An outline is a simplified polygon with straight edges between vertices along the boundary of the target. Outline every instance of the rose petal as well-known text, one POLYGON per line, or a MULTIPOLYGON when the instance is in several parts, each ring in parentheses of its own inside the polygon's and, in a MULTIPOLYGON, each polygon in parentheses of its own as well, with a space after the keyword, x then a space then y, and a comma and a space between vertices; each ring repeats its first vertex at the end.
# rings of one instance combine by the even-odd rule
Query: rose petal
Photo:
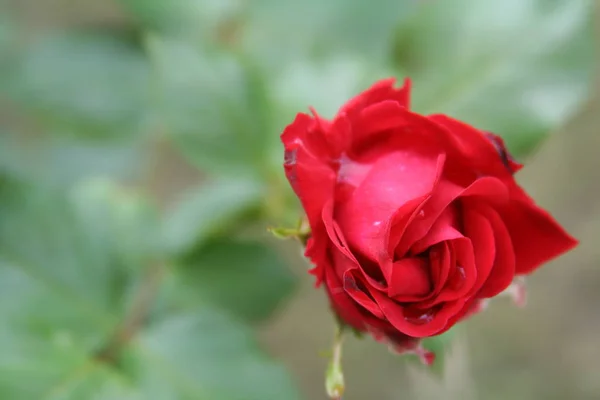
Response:
POLYGON ((485 133, 469 125, 445 115, 430 115, 429 119, 445 129, 450 138, 449 142, 453 143, 454 148, 460 153, 462 159, 468 162, 472 170, 482 175, 486 175, 499 177, 503 179, 512 179, 512 171, 508 170, 504 164, 493 143, 487 139, 485 133))
POLYGON ((463 237, 463 234, 457 230, 458 225, 457 218, 457 212, 455 207, 447 207, 435 221, 433 225, 425 235, 425 236, 413 244, 410 250, 410 254, 419 254, 426 251, 430 247, 443 241, 455 239, 463 237))
POLYGON ((405 79, 402 87, 398 89, 394 88, 396 80, 395 78, 388 78, 377 82, 368 89, 350 100, 340 109, 339 113, 346 113, 350 115, 356 114, 366 106, 387 100, 394 100, 404 107, 408 108, 409 106, 411 81, 409 79, 405 79))
POLYGON ((490 274, 496 257, 496 242, 492 226, 488 219, 471 207, 464 207, 464 216, 463 223, 465 235, 470 239, 473 245, 476 267, 477 265, 477 279, 474 285, 475 292, 480 289, 490 274))
POLYGON ((495 246, 495 257, 493 266, 490 273, 482 287, 477 294, 477 297, 493 297, 505 290, 512 283, 515 273, 515 255, 510 234, 504 222, 495 210, 488 206, 481 204, 478 211, 487 218, 494 232, 495 246))
MULTIPOLYGON (((514 201, 498 210, 507 228, 512 240, 516 261, 516 274, 528 274, 543 264, 575 247, 579 242, 567 233, 550 214, 531 201, 514 201)), ((529 197, 524 192, 520 195, 529 197)))
MULTIPOLYGON (((365 263, 360 263, 349 247, 345 237, 338 224, 333 218, 333 200, 328 201, 323 209, 322 218, 326 232, 330 240, 340 253, 344 255, 354 265, 360 269, 370 285, 379 290, 385 290, 386 287, 380 276, 383 272, 380 270, 372 271, 367 269, 365 263), (371 275, 375 273, 375 277, 371 275)), ((336 267, 336 269, 338 276, 342 276, 346 269, 340 269, 340 267, 336 267)))
POLYGON ((416 257, 414 258, 406 258, 398 261, 393 264, 388 290, 388 295, 391 297, 399 296, 410 297, 416 297, 428 294, 431 290, 432 286, 428 260, 422 258, 416 257))
POLYGON ((447 241, 434 246, 429 252, 430 266, 434 288, 429 298, 432 298, 440 293, 445 285, 450 274, 450 270, 456 265, 456 258, 452 251, 447 241))
POLYGON ((378 305, 372 298, 359 288, 359 282, 352 272, 353 271, 347 270, 343 275, 343 287, 346 292, 350 297, 365 309, 370 312, 375 316, 382 319, 384 318, 383 312, 381 310, 378 305))
POLYGON ((418 314, 414 314, 407 311, 405 307, 378 291, 372 291, 371 294, 380 307, 388 321, 400 332, 413 337, 425 337, 434 335, 446 327, 448 320, 454 315, 461 310, 465 300, 461 299, 453 302, 444 303, 442 307, 438 310, 425 310, 418 314))
POLYGON ((374 326, 382 328, 386 328, 386 324, 361 308, 349 295, 344 289, 340 278, 336 276, 335 272, 328 269, 325 273, 325 279, 326 287, 332 306, 338 315, 344 322, 361 331, 367 330, 367 326, 374 326))
POLYGON ((288 126, 282 134, 282 140, 285 146, 286 156, 284 167, 288 180, 305 209, 312 231, 318 230, 321 223, 321 211, 326 201, 332 198, 336 180, 335 171, 323 160, 324 154, 328 152, 327 145, 323 139, 310 141, 306 139, 320 137, 320 132, 311 131, 315 121, 305 114, 299 114, 293 123, 288 126))
POLYGON ((419 304, 419 308, 426 308, 463 298, 469 294, 476 283, 478 274, 474 256, 473 247, 469 238, 463 238, 447 241, 453 254, 454 265, 451 264, 449 274, 444 286, 441 290, 438 295, 430 299, 419 304))
POLYGON ((358 121, 356 121, 357 127, 356 131, 361 133, 361 137, 356 140, 359 140, 379 132, 407 126, 407 122, 404 116, 406 115, 404 107, 396 101, 392 100, 386 100, 371 105, 361 110, 358 121))
POLYGON ((451 203, 458 198, 463 197, 481 197, 495 204, 501 204, 508 201, 508 190, 504 182, 494 177, 483 177, 476 180, 466 188, 464 188, 450 181, 442 179, 435 188, 431 197, 423 206, 420 212, 419 218, 415 218, 407 228, 405 233, 398 244, 395 252, 397 257, 403 257, 414 244, 416 242, 424 238, 438 218, 451 203))
POLYGON ((363 253, 367 257, 377 262, 381 255, 388 248, 382 248, 387 235, 386 228, 398 209, 414 199, 419 198, 431 192, 443 167, 444 155, 410 154, 399 152, 394 152, 378 160, 362 183, 355 191, 352 197, 345 203, 340 205, 336 217, 352 248, 363 253))

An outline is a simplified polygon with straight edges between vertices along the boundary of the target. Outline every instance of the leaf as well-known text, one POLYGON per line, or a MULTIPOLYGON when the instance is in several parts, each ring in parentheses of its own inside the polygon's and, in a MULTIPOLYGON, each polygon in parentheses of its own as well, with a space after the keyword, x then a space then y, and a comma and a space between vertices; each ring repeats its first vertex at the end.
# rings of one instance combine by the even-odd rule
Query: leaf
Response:
MULTIPOLYGON (((153 249, 152 232, 159 232, 151 223, 152 213, 143 200, 106 182, 91 182, 64 195, 40 191, 25 184, 0 185, 0 372, 0 398, 54 400, 204 400, 261 400, 298 399, 295 388, 283 369, 260 352, 250 330, 220 313, 203 308, 184 315, 152 314, 149 320, 142 318, 129 340, 121 343, 113 358, 100 357, 113 335, 130 317, 139 294, 133 291, 144 286, 145 265, 161 257, 153 249)), ((155 299, 149 297, 147 306, 152 307, 155 299)))
POLYGON ((223 179, 204 184, 185 193, 179 201, 166 214, 163 229, 163 236, 164 246, 171 254, 180 254, 190 251, 194 246, 203 242, 213 233, 232 223, 237 218, 259 205, 262 198, 263 189, 261 184, 253 180, 243 180, 223 179))
POLYGON ((509 148, 518 155, 526 154, 551 130, 556 128, 571 116, 588 93, 593 64, 591 21, 591 0, 512 0, 500 2, 471 0, 435 0, 422 3, 422 8, 417 16, 399 29, 396 56, 403 70, 407 70, 413 77, 414 109, 424 113, 445 113, 483 129, 499 134, 504 137, 509 148))
MULTIPOLYGON (((64 393, 73 381, 93 376, 99 370, 93 364, 92 356, 112 332, 126 309, 135 269, 124 266, 136 252, 123 239, 128 237, 127 230, 140 216, 125 203, 117 202, 106 186, 90 186, 76 190, 65 197, 51 194, 24 184, 13 183, 0 189, 0 303, 0 350, 4 354, 0 363, 0 398, 81 399, 75 393, 71 396, 64 393), (109 229, 117 223, 121 229, 109 229)), ((92 391, 102 399, 103 390, 112 385, 108 383, 92 391)), ((138 257, 143 258, 147 253, 146 247, 138 257)))
POLYGON ((115 140, 109 141, 97 140, 87 140, 76 138, 68 138, 61 135, 47 135, 30 140, 26 136, 13 133, 4 132, 0 134, 0 171, 30 182, 49 187, 56 186, 69 187, 87 179, 110 178, 131 181, 140 177, 143 158, 137 140, 115 140))
POLYGON ((392 43, 392 34, 400 21, 407 17, 415 2, 411 0, 381 0, 370 2, 359 0, 332 0, 327 2, 312 0, 299 2, 291 0, 257 0, 247 11, 239 37, 245 49, 251 49, 268 69, 276 73, 289 65, 299 61, 304 63, 309 59, 329 58, 338 56, 360 55, 373 63, 379 63, 387 57, 387 53, 392 43))
POLYGON ((64 197, 50 194, 24 184, 6 186, 0 193, 0 254, 6 258, 9 264, 21 268, 27 273, 47 284, 86 311, 85 316, 103 324, 104 328, 111 328, 124 305, 119 302, 127 293, 132 278, 127 266, 135 270, 143 267, 129 263, 134 255, 139 263, 144 263, 153 255, 152 228, 146 233, 154 215, 143 207, 142 202, 126 195, 108 183, 100 181, 77 187, 64 197), (141 244, 142 238, 149 242, 141 244))
POLYGON ((259 350, 250 330, 221 313, 201 308, 197 311, 172 316, 152 327, 135 342, 134 347, 139 356, 137 367, 140 374, 150 379, 143 382, 149 386, 162 380, 168 382, 175 391, 159 393, 154 390, 146 390, 146 393, 155 393, 147 399, 186 399, 260 400, 295 400, 299 398, 290 379, 281 367, 264 356, 259 350))
POLYGON ((270 132, 269 121, 270 103, 262 77, 246 63, 230 54, 208 50, 202 51, 184 42, 149 37, 148 47, 157 70, 161 98, 158 107, 163 118, 166 131, 189 160, 199 167, 209 172, 239 176, 255 175, 262 172, 270 132))
POLYGON ((208 243, 193 255, 185 259, 180 267, 177 288, 181 303, 186 307, 194 307, 198 304, 210 303, 229 311, 238 317, 251 322, 255 322, 267 319, 290 293, 295 285, 294 277, 287 268, 286 264, 272 248, 260 242, 251 242, 226 239, 220 239, 208 243))
POLYGON ((150 84, 149 64, 141 52, 113 36, 79 32, 70 32, 61 34, 53 34, 37 40, 19 56, 17 69, 7 93, 25 109, 35 112, 44 122, 58 129, 75 131, 80 134, 102 137, 138 133, 148 110, 148 104, 150 84))
POLYGON ((146 30, 168 34, 204 40, 217 34, 219 26, 238 11, 241 5, 240 0, 172 0, 167 3, 161 0, 119 0, 123 6, 146 30))

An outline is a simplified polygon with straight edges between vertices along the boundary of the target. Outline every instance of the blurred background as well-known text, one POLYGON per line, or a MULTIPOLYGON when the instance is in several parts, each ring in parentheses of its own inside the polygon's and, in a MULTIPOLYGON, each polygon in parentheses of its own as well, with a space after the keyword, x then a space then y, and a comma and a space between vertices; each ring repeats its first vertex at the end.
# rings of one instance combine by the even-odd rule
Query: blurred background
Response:
POLYGON ((295 115, 311 106, 329 118, 344 101, 383 77, 413 78, 413 109, 423 113, 446 113, 503 136, 515 157, 528 165, 517 176, 523 186, 582 242, 576 250, 547 265, 528 280, 528 306, 519 310, 507 299, 494 300, 490 308, 460 327, 451 343, 433 342, 446 352, 444 373, 433 374, 368 339, 348 338, 344 351, 347 393, 343 400, 508 399, 600 399, 600 200, 600 89, 597 64, 599 7, 593 0, 302 0, 1 0, 0 5, 0 400, 77 400, 182 399, 221 400, 325 399, 323 378, 334 325, 323 292, 315 289, 297 243, 276 241, 265 231, 268 226, 294 227, 301 211, 283 177, 279 134, 295 115))

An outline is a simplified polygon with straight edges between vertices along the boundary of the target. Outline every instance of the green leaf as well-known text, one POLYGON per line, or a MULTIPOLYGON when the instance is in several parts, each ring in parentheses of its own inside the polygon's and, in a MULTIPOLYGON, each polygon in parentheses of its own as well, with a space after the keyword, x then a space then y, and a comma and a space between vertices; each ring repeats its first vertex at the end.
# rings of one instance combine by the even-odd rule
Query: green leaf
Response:
POLYGON ((77 32, 71 32, 62 34, 53 34, 34 41, 19 57, 17 69, 8 90, 9 95, 13 98, 25 109, 35 112, 46 124, 61 130, 75 131, 79 134, 91 135, 104 137, 136 133, 140 131, 148 110, 148 104, 150 84, 149 64, 141 51, 115 37, 108 35, 77 32))
POLYGON ((233 16, 240 8, 241 4, 240 0, 173 0, 166 2, 159 0, 119 0, 123 6, 138 22, 145 29, 151 31, 203 40, 216 35, 221 24, 233 16))
POLYGON ((165 248, 174 255, 188 252, 211 236, 210 235, 228 226, 247 212, 258 207, 263 196, 263 185, 253 180, 244 180, 223 179, 203 184, 183 194, 180 200, 166 214, 163 229, 163 239, 165 248))
POLYGON ((499 2, 472 0, 435 0, 422 3, 422 8, 417 16, 399 29, 396 56, 403 70, 408 70, 414 79, 413 91, 415 111, 427 113, 445 113, 483 129, 499 134, 505 139, 509 148, 518 155, 526 154, 551 130, 556 128, 571 116, 588 93, 594 59, 592 47, 591 0, 511 0, 499 2))
POLYGON ((210 303, 229 311, 238 317, 251 322, 261 321, 269 317, 272 313, 290 293, 294 287, 295 279, 280 256, 271 247, 259 242, 250 242, 227 239, 220 239, 209 243, 194 254, 184 260, 178 271, 179 284, 176 286, 181 304, 185 307, 194 307, 198 304, 210 303))
POLYGON ((0 134, 0 170, 10 175, 44 186, 57 186, 68 187, 88 179, 109 178, 131 181, 140 177, 143 158, 137 141, 131 140, 111 141, 68 138, 61 135, 45 135, 34 140, 27 140, 18 134, 4 132, 0 134))
POLYGON ((8 260, 10 264, 37 278, 87 311, 86 318, 95 320, 106 328, 111 328, 115 320, 115 314, 121 314, 124 306, 119 300, 126 296, 132 279, 131 272, 144 266, 131 264, 132 256, 141 265, 154 255, 152 235, 157 230, 152 226, 153 214, 141 200, 126 194, 107 182, 99 181, 77 187, 65 196, 58 196, 24 185, 9 185, 0 191, 0 254, 8 260))
POLYGON ((234 321, 221 313, 202 308, 193 312, 172 316, 153 326, 135 342, 134 347, 139 356, 137 365, 138 373, 144 377, 145 393, 152 394, 148 399, 210 400, 214 399, 233 400, 295 400, 299 398, 290 379, 281 367, 264 356, 260 351, 248 328, 234 321), (161 381, 168 382, 172 389, 161 387, 161 381))
POLYGON ((239 176, 255 175, 263 170, 269 137, 272 132, 269 125, 270 103, 262 77, 244 61, 229 54, 206 50, 202 51, 184 42, 149 37, 148 46, 157 71, 158 84, 162 96, 158 107, 163 118, 165 129, 187 158, 197 166, 211 172, 239 176))
POLYGON ((261 400, 298 399, 295 388, 283 369, 260 352, 250 330, 220 313, 203 308, 184 315, 167 315, 149 312, 148 316, 141 315, 128 341, 120 342, 113 357, 100 356, 113 341, 113 335, 138 311, 135 299, 142 298, 147 308, 153 308, 156 299, 147 297, 145 286, 146 265, 160 259, 153 241, 153 211, 144 200, 105 181, 89 183, 63 195, 40 191, 25 184, 0 185, 0 375, 0 398, 17 399, 70 400, 92 399, 107 400, 261 400))
MULTIPOLYGON (((0 303, 0 350, 4 354, 0 366, 0 398, 72 399, 83 398, 65 393, 72 382, 97 372, 97 368, 91 368, 92 357, 115 328, 126 309, 135 271, 131 258, 137 254, 139 263, 148 253, 148 248, 136 249, 130 246, 131 228, 141 218, 129 201, 121 202, 110 187, 103 185, 91 185, 62 196, 42 192, 27 185, 13 183, 0 189, 0 303)), ((100 396, 103 389, 96 388, 100 396)))
POLYGON ((307 59, 328 58, 332 56, 358 54, 374 63, 380 62, 387 57, 387 53, 392 42, 392 34, 400 21, 407 17, 414 4, 413 0, 378 0, 370 3, 360 0, 335 0, 325 1, 309 0, 300 2, 291 0, 259 0, 253 2, 246 14, 240 37, 245 48, 250 49, 271 71, 278 72, 283 68, 298 61, 305 63, 307 59))

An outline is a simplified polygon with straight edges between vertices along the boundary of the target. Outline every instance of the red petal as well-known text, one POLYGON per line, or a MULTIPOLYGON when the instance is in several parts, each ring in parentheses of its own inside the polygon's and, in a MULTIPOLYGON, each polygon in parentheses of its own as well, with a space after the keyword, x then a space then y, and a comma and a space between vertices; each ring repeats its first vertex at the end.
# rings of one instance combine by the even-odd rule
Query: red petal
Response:
POLYGON ((386 100, 381 102, 373 104, 363 109, 359 115, 359 120, 355 122, 357 127, 356 131, 360 134, 360 138, 355 136, 355 140, 359 140, 382 131, 384 131, 408 125, 404 116, 406 115, 404 107, 396 101, 392 100, 386 100))
POLYGON ((433 155, 414 153, 394 152, 378 160, 373 166, 368 174, 349 200, 340 206, 336 217, 352 248, 358 250, 374 261, 379 261, 381 254, 388 251, 383 245, 388 237, 386 229, 397 211, 406 204, 431 192, 443 168, 444 155, 433 155))
POLYGON ((366 331, 366 322, 370 319, 361 312, 356 303, 345 291, 340 280, 333 271, 327 270, 325 274, 325 279, 327 291, 333 307, 337 314, 344 322, 361 331, 366 331))
POLYGON ((394 100, 404 107, 409 108, 410 90, 410 79, 405 79, 403 87, 397 89, 393 87, 397 79, 393 78, 389 78, 377 82, 368 89, 353 98, 349 101, 340 109, 340 113, 346 112, 350 115, 359 111, 368 105, 380 102, 386 100, 394 100))
POLYGON ((442 179, 435 188, 431 197, 424 205, 421 210, 419 218, 415 218, 408 227, 404 235, 395 251, 398 258, 404 256, 415 242, 424 238, 435 222, 446 208, 456 199, 460 197, 485 197, 488 201, 499 204, 508 201, 508 190, 502 181, 493 177, 483 177, 478 179, 466 188, 464 188, 450 181, 442 179))
POLYGON ((371 313, 378 318, 383 319, 384 315, 376 302, 372 298, 359 288, 357 279, 351 271, 347 270, 343 276, 343 285, 344 289, 349 296, 360 305, 365 309, 371 313))
POLYGON ((389 283, 388 294, 390 297, 401 296, 414 296, 416 297, 426 295, 431 291, 432 287, 428 260, 421 258, 406 258, 394 263, 392 268, 391 279, 389 283))
POLYGON ((533 202, 527 203, 515 200, 499 211, 511 237, 516 259, 516 274, 528 274, 544 263, 572 249, 578 244, 577 240, 570 236, 558 222, 546 211, 537 206, 533 202))
POLYGON ((489 221, 494 232, 495 246, 495 258, 493 267, 483 286, 478 292, 477 297, 492 297, 500 293, 510 285, 515 275, 515 255, 511 238, 504 222, 495 210, 488 206, 481 204, 479 210, 489 221))
POLYGON ((481 288, 490 274, 496 257, 496 245, 493 228, 489 220, 471 207, 464 207, 464 212, 463 223, 465 235, 471 240, 474 249, 475 261, 477 268, 477 279, 474 285, 475 292, 481 288))
POLYGON ((463 234, 457 230, 458 224, 456 217, 457 217, 457 213, 455 207, 447 207, 435 221, 433 225, 425 235, 424 237, 414 243, 411 248, 411 254, 419 254, 425 251, 430 247, 444 241, 463 237, 463 234))
POLYGON ((429 301, 423 303, 420 307, 430 307, 441 303, 465 298, 472 289, 477 280, 477 271, 472 244, 468 238, 460 238, 448 242, 455 261, 455 265, 451 265, 449 275, 445 285, 437 296, 429 301))
POLYGON ((307 215, 312 231, 318 230, 321 218, 321 211, 326 201, 333 197, 336 179, 336 174, 328 164, 322 153, 328 152, 325 140, 306 140, 310 138, 320 137, 320 133, 312 130, 314 120, 304 114, 299 114, 293 123, 286 128, 282 135, 282 140, 285 146, 286 157, 284 166, 287 178, 302 204, 307 215))
POLYGON ((480 175, 487 175, 499 177, 503 179, 512 179, 512 171, 506 168, 502 159, 498 153, 493 143, 487 139, 485 133, 469 125, 444 115, 434 115, 427 117, 432 121, 436 122, 440 126, 446 129, 449 141, 453 143, 453 147, 460 153, 463 160, 467 161, 471 169, 480 175))
POLYGON ((396 302, 384 294, 377 291, 372 291, 371 294, 378 304, 389 322, 400 332, 413 337, 425 337, 434 335, 445 328, 449 319, 461 310, 465 301, 464 299, 453 302, 446 303, 438 310, 426 310, 418 315, 408 311, 406 307, 396 302))
MULTIPOLYGON (((335 247, 342 254, 350 261, 352 265, 356 266, 360 269, 370 285, 379 290, 385 290, 385 285, 368 274, 363 265, 361 265, 349 247, 345 237, 338 224, 333 218, 333 200, 328 201, 323 209, 322 219, 328 236, 330 241, 335 247)), ((338 267, 336 269, 338 276, 342 276, 346 269, 338 267)))

